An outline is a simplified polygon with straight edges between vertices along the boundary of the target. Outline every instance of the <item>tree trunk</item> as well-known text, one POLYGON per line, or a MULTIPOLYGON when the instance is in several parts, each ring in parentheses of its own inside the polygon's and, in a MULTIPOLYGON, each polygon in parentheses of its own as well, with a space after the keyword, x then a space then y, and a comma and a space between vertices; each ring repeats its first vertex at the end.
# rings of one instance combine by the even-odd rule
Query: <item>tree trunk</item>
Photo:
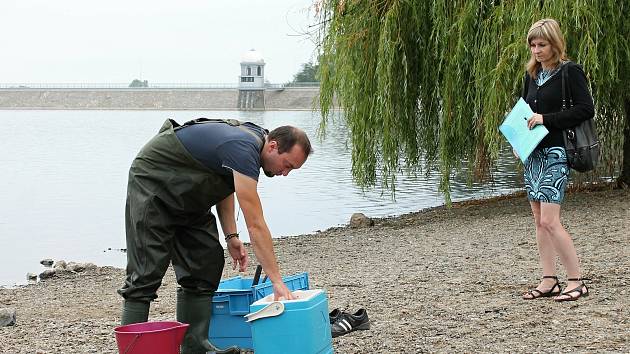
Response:
POLYGON ((623 155, 621 174, 618 181, 621 186, 630 186, 630 98, 626 98, 624 102, 625 120, 624 134, 623 155))

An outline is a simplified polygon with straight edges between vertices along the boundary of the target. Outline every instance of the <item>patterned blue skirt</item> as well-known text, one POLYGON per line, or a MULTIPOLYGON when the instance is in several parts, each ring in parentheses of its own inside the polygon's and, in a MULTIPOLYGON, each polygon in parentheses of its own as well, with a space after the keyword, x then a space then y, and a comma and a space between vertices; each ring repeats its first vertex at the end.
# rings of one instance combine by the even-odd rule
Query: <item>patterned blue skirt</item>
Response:
POLYGON ((561 204, 568 181, 569 173, 570 169, 567 164, 567 159, 565 149, 561 147, 553 147, 549 148, 538 148, 534 150, 525 162, 524 169, 524 175, 525 187, 529 201, 533 201, 561 204))

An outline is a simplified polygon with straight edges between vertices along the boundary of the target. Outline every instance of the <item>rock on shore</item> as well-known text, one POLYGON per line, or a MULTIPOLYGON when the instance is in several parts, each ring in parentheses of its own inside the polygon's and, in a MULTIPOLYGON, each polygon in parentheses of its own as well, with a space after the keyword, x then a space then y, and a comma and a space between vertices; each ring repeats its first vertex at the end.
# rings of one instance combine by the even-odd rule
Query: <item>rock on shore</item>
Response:
MULTIPOLYGON (((593 192, 568 193, 563 207, 562 220, 575 242, 585 277, 592 279, 588 284, 591 296, 572 303, 556 303, 549 299, 527 301, 521 300, 521 293, 537 283, 540 274, 531 212, 524 197, 506 198, 470 203, 457 203, 450 209, 441 207, 393 218, 375 219, 374 226, 367 228, 334 228, 316 234, 275 240, 275 248, 284 275, 308 271, 311 288, 323 288, 328 292, 330 309, 340 307, 352 311, 365 307, 372 322, 370 330, 354 332, 332 340, 336 353, 505 352, 630 352, 630 288, 628 246, 630 238, 630 190, 605 190, 593 192)), ((118 353, 112 328, 119 324, 121 299, 115 292, 122 285, 124 270, 101 266, 78 273, 60 272, 53 277, 32 285, 10 289, 0 289, 0 307, 17 309, 16 325, 0 328, 0 353, 118 353)), ((150 320, 175 319, 175 280, 170 269, 151 309, 150 320)), ((228 259, 223 277, 236 276, 228 259)), ((252 276, 257 263, 253 256, 246 276, 252 276)), ((562 282, 566 277, 561 268, 558 273, 562 282)))
POLYGON ((12 308, 0 308, 0 327, 7 326, 11 326, 15 325, 16 321, 16 310, 12 308))

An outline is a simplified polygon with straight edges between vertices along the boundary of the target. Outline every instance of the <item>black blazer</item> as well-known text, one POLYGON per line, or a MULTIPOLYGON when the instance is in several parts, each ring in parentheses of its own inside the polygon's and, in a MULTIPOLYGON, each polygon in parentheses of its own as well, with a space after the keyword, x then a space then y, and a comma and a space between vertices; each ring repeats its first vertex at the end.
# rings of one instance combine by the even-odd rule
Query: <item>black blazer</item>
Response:
POLYGON ((594 117, 594 106, 592 97, 589 91, 586 76, 581 66, 570 61, 565 64, 568 70, 565 85, 565 93, 568 109, 562 112, 562 94, 561 69, 541 86, 539 88, 534 80, 526 72, 523 93, 523 98, 529 105, 534 112, 543 115, 543 123, 550 133, 539 143, 538 148, 559 146, 564 148, 564 142, 561 130, 575 126, 584 121, 594 117), (573 106, 569 108, 569 91, 573 99, 573 106))

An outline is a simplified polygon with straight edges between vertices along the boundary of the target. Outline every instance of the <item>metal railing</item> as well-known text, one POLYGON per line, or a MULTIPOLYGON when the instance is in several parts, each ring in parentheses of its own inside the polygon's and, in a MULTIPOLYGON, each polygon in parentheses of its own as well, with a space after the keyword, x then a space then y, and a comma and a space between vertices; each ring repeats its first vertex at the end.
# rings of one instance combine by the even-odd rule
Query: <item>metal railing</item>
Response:
MULTIPOLYGON (((130 87, 129 83, 0 83, 0 89, 20 89, 24 90, 31 89, 132 89, 136 90, 147 89, 235 89, 239 88, 239 83, 148 83, 147 86, 137 87, 130 87)), ((318 87, 320 82, 303 82, 301 83, 285 83, 279 84, 265 83, 265 88, 270 89, 299 88, 318 87)))
POLYGON ((320 83, 318 82, 300 82, 296 83, 289 83, 277 84, 267 83, 265 84, 265 88, 278 89, 294 87, 298 88, 319 87, 320 83))

